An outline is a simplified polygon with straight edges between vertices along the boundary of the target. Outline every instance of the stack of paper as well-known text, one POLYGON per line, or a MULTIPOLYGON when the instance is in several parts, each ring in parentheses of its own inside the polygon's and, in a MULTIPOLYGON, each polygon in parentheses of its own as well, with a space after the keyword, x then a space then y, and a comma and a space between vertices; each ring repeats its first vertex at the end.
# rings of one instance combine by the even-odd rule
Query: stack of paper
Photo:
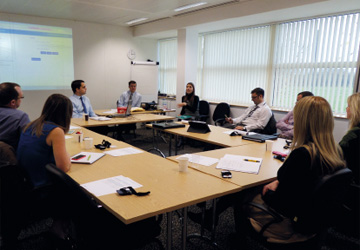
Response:
POLYGON ((262 161, 262 159, 253 157, 245 156, 233 155, 227 154, 222 158, 221 158, 216 168, 221 169, 223 169, 233 171, 238 171, 248 173, 258 174, 262 161))

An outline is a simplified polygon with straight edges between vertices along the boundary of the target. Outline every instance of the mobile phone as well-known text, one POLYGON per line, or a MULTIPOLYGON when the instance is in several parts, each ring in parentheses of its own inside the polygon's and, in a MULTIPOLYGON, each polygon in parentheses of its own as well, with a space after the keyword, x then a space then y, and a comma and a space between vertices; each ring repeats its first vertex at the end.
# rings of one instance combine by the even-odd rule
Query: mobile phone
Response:
POLYGON ((223 178, 232 178, 232 175, 230 171, 221 171, 221 174, 223 178))
POLYGON ((72 160, 79 160, 85 157, 87 155, 81 154, 79 155, 78 155, 72 158, 72 160))

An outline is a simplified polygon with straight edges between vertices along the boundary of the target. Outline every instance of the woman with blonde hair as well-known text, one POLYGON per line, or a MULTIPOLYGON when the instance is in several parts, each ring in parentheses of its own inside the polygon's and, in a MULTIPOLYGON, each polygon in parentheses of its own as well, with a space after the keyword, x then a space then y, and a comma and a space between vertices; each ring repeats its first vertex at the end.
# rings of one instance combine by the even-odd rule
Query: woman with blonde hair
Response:
POLYGON ((346 109, 347 115, 348 120, 349 118, 349 130, 339 143, 343 151, 345 159, 347 163, 347 167, 353 171, 355 184, 360 184, 360 174, 359 170, 360 166, 360 93, 356 93, 348 97, 347 101, 348 105, 346 109))
MULTIPOLYGON (((292 231, 291 223, 291 219, 297 217, 306 217, 306 205, 309 201, 310 195, 323 176, 345 167, 345 163, 342 158, 341 150, 335 142, 333 135, 334 121, 332 111, 330 105, 324 98, 317 96, 309 96, 300 100, 294 108, 294 137, 292 147, 292 151, 278 171, 276 180, 264 186, 262 192, 262 196, 258 195, 253 199, 257 203, 265 203, 289 219, 280 222, 271 224, 265 231, 263 235, 269 239, 275 240, 279 242, 287 243, 303 241, 314 236, 312 235, 302 235, 292 231)), ((262 227, 272 219, 261 211, 255 208, 251 208, 250 215, 250 221, 255 230, 259 231, 262 227)))

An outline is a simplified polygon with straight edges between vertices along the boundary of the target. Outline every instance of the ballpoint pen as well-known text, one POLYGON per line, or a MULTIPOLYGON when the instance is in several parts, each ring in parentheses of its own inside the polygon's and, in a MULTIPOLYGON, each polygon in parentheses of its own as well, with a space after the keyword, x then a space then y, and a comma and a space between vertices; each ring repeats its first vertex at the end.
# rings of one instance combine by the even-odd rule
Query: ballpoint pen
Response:
POLYGON ((261 161, 249 159, 244 159, 244 161, 255 162, 259 163, 261 161))

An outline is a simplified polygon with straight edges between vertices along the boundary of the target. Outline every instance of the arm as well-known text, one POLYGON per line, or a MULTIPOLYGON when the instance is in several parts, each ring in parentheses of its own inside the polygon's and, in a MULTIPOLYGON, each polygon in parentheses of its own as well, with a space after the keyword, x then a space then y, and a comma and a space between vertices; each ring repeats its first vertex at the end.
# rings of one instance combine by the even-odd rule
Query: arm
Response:
POLYGON ((268 184, 263 187, 262 195, 265 195, 268 190, 276 191, 277 188, 279 184, 279 181, 277 180, 274 181, 268 184))
POLYGON ((65 172, 69 171, 71 166, 70 157, 66 150, 65 141, 65 134, 63 130, 61 128, 57 127, 50 132, 46 139, 46 143, 53 148, 53 153, 55 160, 56 166, 60 169, 65 172))
POLYGON ((126 92, 124 92, 124 93, 120 95, 119 104, 121 107, 127 106, 125 103, 126 96, 126 92))
POLYGON ((281 120, 277 122, 276 127, 283 132, 288 130, 292 130, 293 128, 293 124, 289 123, 290 117, 291 119, 293 115, 293 111, 291 111, 287 113, 281 120))
POLYGON ((246 131, 251 131, 257 129, 264 129, 267 124, 269 121, 272 115, 271 109, 267 106, 264 107, 254 112, 253 116, 255 117, 253 118, 257 118, 254 123, 245 126, 245 128, 248 130, 246 131))
POLYGON ((250 111, 252 107, 251 105, 250 107, 248 107, 242 115, 236 118, 231 119, 232 121, 233 122, 229 122, 232 123, 237 124, 238 123, 244 119, 245 117, 250 111))
POLYGON ((97 117, 97 116, 93 110, 92 106, 89 99, 87 97, 88 102, 88 106, 89 114, 90 117, 97 117))
POLYGON ((136 97, 137 97, 134 103, 134 100, 132 106, 133 107, 140 107, 142 99, 142 96, 138 93, 136 91, 136 97))
POLYGON ((79 110, 81 110, 84 108, 81 106, 82 107, 78 106, 83 104, 80 103, 80 100, 75 99, 72 95, 70 98, 70 99, 72 103, 73 107, 73 111, 72 118, 82 118, 83 112, 79 110), (79 101, 79 105, 77 102, 79 101))

